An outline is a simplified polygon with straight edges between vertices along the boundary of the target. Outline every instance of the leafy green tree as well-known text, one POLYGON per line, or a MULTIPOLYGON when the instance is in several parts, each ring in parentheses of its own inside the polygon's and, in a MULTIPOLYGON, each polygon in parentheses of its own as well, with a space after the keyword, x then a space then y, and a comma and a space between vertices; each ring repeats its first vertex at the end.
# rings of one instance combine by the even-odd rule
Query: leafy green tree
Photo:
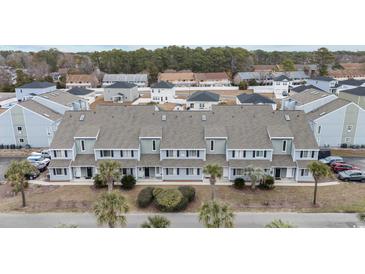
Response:
POLYGON ((14 193, 21 193, 22 201, 22 207, 25 207, 26 205, 25 190, 28 186, 27 175, 33 172, 35 172, 36 168, 27 161, 25 160, 21 160, 23 161, 12 161, 5 174, 5 179, 6 177, 7 182, 9 182, 13 188, 14 193))
POLYGON ((318 161, 312 161, 307 167, 311 173, 314 179, 315 183, 313 200, 313 204, 316 205, 317 197, 317 195, 318 181, 323 178, 330 177, 332 176, 332 174, 330 169, 327 165, 322 163, 318 161))
POLYGON ((159 215, 154 215, 156 216, 152 216, 148 217, 148 221, 142 224, 141 227, 144 228, 167 228, 170 226, 170 222, 166 217, 159 215))
POLYGON ((247 82, 245 81, 241 81, 239 84, 239 89, 242 90, 247 90, 248 86, 247 82))
POLYGON ((204 203, 201 207, 199 211, 199 220, 205 227, 210 228, 232 228, 234 225, 234 213, 227 204, 224 204, 217 201, 212 200, 204 203))
POLYGON ((115 181, 119 181, 121 175, 120 172, 121 166, 119 162, 111 160, 103 160, 100 164, 99 169, 100 179, 103 181, 107 182, 108 186, 108 190, 110 193, 113 189, 113 186, 115 181))
POLYGON ((128 211, 130 209, 124 196, 122 196, 119 192, 115 191, 109 192, 104 192, 96 202, 94 206, 94 213, 97 219, 97 221, 100 225, 107 224, 110 228, 114 228, 117 225, 126 226, 126 215, 125 215, 128 211))
POLYGON ((216 180, 217 178, 221 178, 223 174, 223 168, 220 166, 216 164, 211 164, 206 166, 205 165, 204 172, 205 174, 209 174, 210 178, 209 179, 211 187, 212 196, 212 200, 214 200, 216 195, 215 192, 215 186, 216 180))
POLYGON ((315 52, 315 59, 319 69, 319 73, 321 76, 328 75, 328 65, 332 64, 335 60, 335 56, 326 48, 324 47, 320 48, 315 52))
POLYGON ((281 64, 283 70, 286 71, 293 71, 295 70, 295 66, 294 62, 290 59, 285 59, 281 64))
POLYGON ((280 219, 276 219, 274 220, 270 223, 265 226, 267 228, 293 228, 296 226, 294 226, 289 223, 287 223, 283 221, 280 219))
POLYGON ((250 177, 251 183, 251 189, 255 190, 257 182, 261 182, 265 177, 266 175, 263 169, 258 167, 249 166, 245 168, 244 169, 244 174, 250 177))

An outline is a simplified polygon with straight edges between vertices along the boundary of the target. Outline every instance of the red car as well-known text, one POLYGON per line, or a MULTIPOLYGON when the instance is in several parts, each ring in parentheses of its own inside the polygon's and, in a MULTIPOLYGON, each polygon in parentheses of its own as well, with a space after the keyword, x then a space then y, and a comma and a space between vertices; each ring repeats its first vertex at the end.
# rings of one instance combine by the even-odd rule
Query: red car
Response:
POLYGON ((332 165, 331 166, 334 172, 338 173, 339 172, 349 170, 360 170, 359 168, 350 164, 344 163, 334 163, 336 164, 332 165))

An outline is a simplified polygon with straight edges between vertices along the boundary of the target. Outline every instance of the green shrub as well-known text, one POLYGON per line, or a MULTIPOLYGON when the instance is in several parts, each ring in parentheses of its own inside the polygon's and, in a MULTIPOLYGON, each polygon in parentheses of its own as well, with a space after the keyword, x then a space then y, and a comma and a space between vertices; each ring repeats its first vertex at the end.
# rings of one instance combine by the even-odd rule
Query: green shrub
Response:
POLYGON ((265 190, 269 190, 274 188, 274 178, 271 176, 266 176, 263 181, 259 184, 259 188, 265 190))
POLYGON ((245 185, 245 181, 244 178, 240 177, 236 178, 235 177, 234 183, 235 184, 233 184, 236 189, 243 189, 245 185))
POLYGON ((124 176, 123 176, 121 180, 122 188, 128 190, 132 189, 132 187, 133 189, 136 183, 136 180, 134 176, 130 175, 126 175, 124 176))
POLYGON ((164 190, 161 188, 154 188, 152 193, 154 198, 160 193, 164 190))
POLYGON ((143 188, 139 193, 137 199, 137 203, 139 207, 144 208, 148 206, 152 203, 153 199, 153 192, 154 188, 152 187, 145 187, 147 188, 143 188))
POLYGON ((94 187, 97 188, 103 188, 107 187, 107 182, 103 180, 102 179, 100 175, 98 174, 96 175, 95 175, 93 179, 94 181, 94 187))
POLYGON ((188 201, 189 202, 193 201, 195 198, 196 192, 194 187, 190 186, 182 186, 178 187, 178 189, 188 201))
POLYGON ((181 210, 187 205, 187 200, 179 190, 175 189, 161 189, 161 191, 156 191, 159 193, 155 195, 155 189, 153 192, 155 199, 155 204, 158 209, 164 212, 173 212, 181 210))

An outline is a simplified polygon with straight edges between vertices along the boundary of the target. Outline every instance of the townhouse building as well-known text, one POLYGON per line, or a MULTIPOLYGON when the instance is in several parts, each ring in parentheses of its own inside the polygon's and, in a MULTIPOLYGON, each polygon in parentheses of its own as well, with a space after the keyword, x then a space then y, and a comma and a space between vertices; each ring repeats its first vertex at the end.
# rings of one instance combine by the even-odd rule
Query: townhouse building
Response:
POLYGON ((338 95, 339 97, 340 98, 354 102, 356 104, 362 108, 365 109, 365 86, 359 86, 361 87, 357 87, 345 90, 340 91, 338 95))
POLYGON ((38 81, 26 84, 25 84, 15 89, 16 97, 18 101, 23 101, 31 98, 38 95, 56 90, 56 84, 47 82, 36 82, 38 81))
POLYGON ((131 102, 139 98, 138 86, 136 84, 127 82, 114 82, 116 83, 104 87, 104 101, 121 102, 119 103, 127 102, 131 102))
POLYGON ((183 71, 175 72, 177 71, 173 72, 167 72, 159 73, 158 76, 158 82, 164 81, 172 84, 179 87, 186 87, 195 86, 197 83, 193 72, 189 71, 183 71))
POLYGON ((277 104, 272 100, 262 95, 254 93, 251 94, 247 94, 243 93, 237 96, 236 97, 236 104, 239 105, 270 105, 274 111, 275 110, 277 109, 277 104))
POLYGON ((329 93, 335 93, 337 92, 338 84, 338 80, 334 79, 335 78, 324 76, 317 76, 319 77, 314 77, 306 80, 306 82, 308 85, 312 85, 320 89, 329 93))
POLYGON ((104 76, 102 82, 102 86, 105 87, 113 84, 117 82, 126 82, 134 84, 138 86, 139 87, 147 87, 148 85, 148 75, 146 74, 140 73, 142 74, 104 74, 104 76))
POLYGON ((318 159, 318 147, 306 117, 302 111, 273 111, 271 106, 213 106, 213 110, 196 112, 186 111, 157 111, 154 106, 101 106, 92 111, 69 111, 65 116, 52 142, 50 149, 52 159, 49 168, 51 181, 89 179, 97 174, 100 162, 107 159, 118 161, 121 165, 121 175, 132 174, 137 180, 186 181, 202 181, 207 175, 202 171, 207 164, 218 164, 223 167, 223 179, 227 182, 244 175, 244 169, 249 166, 261 167, 269 174, 279 180, 312 181, 313 179, 307 168, 307 164, 318 159))
POLYGON ((186 99, 186 105, 187 109, 192 110, 211 110, 213 105, 217 105, 218 104, 220 100, 220 96, 219 94, 207 91, 197 91, 199 92, 195 92, 186 99))
POLYGON ((175 102, 175 98, 176 94, 174 85, 168 82, 161 81, 151 85, 151 101, 159 104, 164 103, 171 102, 175 102))
POLYGON ((66 88, 69 89, 76 87, 83 88, 96 88, 99 84, 99 82, 96 76, 92 74, 68 74, 66 77, 66 88))

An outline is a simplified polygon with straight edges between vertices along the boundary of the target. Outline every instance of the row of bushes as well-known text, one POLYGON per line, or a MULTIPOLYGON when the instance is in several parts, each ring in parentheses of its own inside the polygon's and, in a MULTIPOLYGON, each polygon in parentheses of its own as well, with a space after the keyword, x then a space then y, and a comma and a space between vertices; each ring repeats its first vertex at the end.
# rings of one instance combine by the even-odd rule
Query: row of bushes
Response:
POLYGON ((13 144, 9 145, 0 144, 0 149, 19 149, 23 148, 23 147, 27 149, 31 148, 31 146, 30 145, 20 146, 22 145, 17 145, 13 144))
MULTIPOLYGON (((258 188, 265 190, 269 190, 274 188, 274 178, 271 176, 267 176, 259 183, 258 188)), ((239 177, 235 179, 233 185, 236 189, 243 189, 245 186, 246 183, 244 179, 245 178, 239 177)))
POLYGON ((365 144, 361 145, 349 145, 345 143, 343 143, 342 145, 341 143, 341 148, 348 148, 357 149, 361 149, 365 148, 365 144))
POLYGON ((183 210, 187 207, 189 203, 195 199, 195 188, 188 186, 181 186, 176 189, 167 189, 159 188, 147 187, 141 190, 137 198, 137 202, 139 207, 143 208, 147 207, 153 203, 160 211, 165 212, 175 212, 183 210))
MULTIPOLYGON (((126 175, 121 178, 121 187, 126 190, 129 190, 133 188, 136 184, 136 180, 134 176, 130 175, 126 175)), ((103 188, 107 187, 107 182, 101 179, 101 177, 98 173, 94 178, 94 184, 95 188, 103 188)))

